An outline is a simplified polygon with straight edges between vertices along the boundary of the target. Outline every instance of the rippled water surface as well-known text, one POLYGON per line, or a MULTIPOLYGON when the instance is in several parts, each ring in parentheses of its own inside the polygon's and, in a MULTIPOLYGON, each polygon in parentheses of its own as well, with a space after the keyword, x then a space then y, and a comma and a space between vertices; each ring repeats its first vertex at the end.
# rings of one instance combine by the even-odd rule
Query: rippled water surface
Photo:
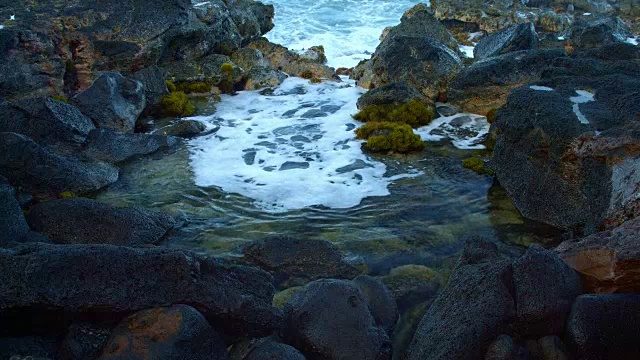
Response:
MULTIPOLYGON (((178 214, 186 225, 168 240, 169 245, 190 247, 197 251, 215 254, 232 254, 242 243, 270 236, 288 236, 332 241, 347 252, 353 261, 365 261, 373 275, 385 273, 392 267, 412 263, 437 267, 450 266, 461 246, 461 239, 468 235, 482 235, 513 243, 546 242, 558 234, 549 229, 522 219, 499 186, 494 185, 491 177, 477 174, 462 167, 462 160, 472 156, 486 158, 490 155, 478 144, 489 126, 483 117, 468 115, 438 119, 430 126, 416 130, 422 138, 429 141, 426 151, 409 156, 383 156, 364 154, 352 130, 360 125, 350 117, 356 112, 355 102, 363 91, 347 80, 312 85, 304 79, 290 78, 279 88, 268 92, 243 92, 235 96, 223 96, 216 110, 196 118, 217 132, 190 140, 173 153, 139 160, 125 167, 120 181, 98 196, 100 200, 119 205, 139 205, 178 214)), ((276 28, 268 35, 270 39, 295 49, 321 44, 325 46, 330 65, 351 66, 374 50, 383 27, 397 24, 403 11, 417 2, 411 1, 291 1, 271 0, 276 9, 276 28)))

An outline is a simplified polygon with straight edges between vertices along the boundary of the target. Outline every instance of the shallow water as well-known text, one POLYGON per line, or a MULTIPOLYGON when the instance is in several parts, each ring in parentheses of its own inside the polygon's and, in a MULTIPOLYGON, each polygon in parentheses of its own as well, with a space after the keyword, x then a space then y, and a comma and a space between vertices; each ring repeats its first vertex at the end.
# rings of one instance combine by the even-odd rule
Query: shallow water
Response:
MULTIPOLYGON (((203 253, 234 256, 238 247, 246 242, 270 236, 288 236, 331 241, 343 249, 353 262, 365 262, 371 274, 386 274, 390 268, 411 263, 440 268, 451 267, 465 236, 481 235, 512 243, 551 242, 559 235, 553 229, 523 220, 499 186, 493 185, 492 177, 476 174, 462 167, 462 160, 472 156, 489 157, 480 143, 488 128, 485 118, 469 114, 438 118, 430 125, 416 131, 429 144, 423 152, 408 156, 384 156, 364 154, 353 132, 358 123, 350 117, 357 111, 355 102, 363 91, 348 80, 312 84, 302 79, 290 78, 274 92, 243 92, 235 96, 223 96, 215 113, 196 117, 217 132, 190 141, 171 154, 138 160, 123 169, 120 181, 98 196, 100 200, 118 205, 139 205, 180 215, 186 225, 167 241, 169 246, 184 246, 203 253)), ((397 24, 402 12, 418 1, 315 1, 289 2, 274 0, 276 8, 276 27, 268 38, 294 49, 323 44, 332 65, 350 66, 374 50, 383 27, 397 24)))

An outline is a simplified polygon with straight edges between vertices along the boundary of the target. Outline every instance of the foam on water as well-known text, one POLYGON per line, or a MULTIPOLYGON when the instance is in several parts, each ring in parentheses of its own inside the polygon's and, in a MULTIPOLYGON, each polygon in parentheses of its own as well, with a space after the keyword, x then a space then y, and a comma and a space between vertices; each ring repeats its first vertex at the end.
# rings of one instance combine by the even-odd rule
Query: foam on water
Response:
POLYGON ((530 86, 530 89, 538 91, 553 91, 553 89, 549 87, 535 85, 531 85, 533 86, 530 86))
POLYGON ((300 50, 319 45, 324 45, 329 67, 353 67, 361 60, 369 58, 379 43, 379 37, 385 27, 397 25, 403 13, 414 5, 422 2, 429 3, 424 0, 310 0, 292 1, 288 0, 262 0, 267 4, 273 4, 275 8, 275 27, 266 36, 270 41, 281 44, 293 50, 300 50))
POLYGON ((588 120, 581 111, 579 107, 579 104, 595 101, 594 98, 594 94, 584 90, 575 90, 578 96, 570 97, 570 101, 574 103, 572 108, 579 121, 583 124, 589 124, 588 120))
POLYGON ((440 141, 444 139, 449 139, 456 148, 463 149, 484 149, 485 147, 482 143, 489 130, 490 125, 484 116, 466 113, 460 113, 452 116, 443 116, 433 120, 431 124, 420 128, 415 131, 424 141, 440 141))
POLYGON ((288 78, 271 96, 262 95, 257 91, 244 91, 235 96, 224 96, 215 115, 196 118, 220 129, 215 134, 198 138, 190 142, 191 162, 197 186, 216 186, 229 193, 237 193, 255 200, 255 205, 267 211, 277 212, 304 208, 316 205, 332 208, 347 208, 357 206, 365 197, 390 195, 387 186, 398 178, 416 175, 385 176, 386 168, 384 164, 371 159, 361 151, 361 142, 355 139, 353 130, 359 125, 350 116, 356 112, 356 101, 363 91, 345 77, 343 83, 329 82, 314 84, 299 78, 288 78))

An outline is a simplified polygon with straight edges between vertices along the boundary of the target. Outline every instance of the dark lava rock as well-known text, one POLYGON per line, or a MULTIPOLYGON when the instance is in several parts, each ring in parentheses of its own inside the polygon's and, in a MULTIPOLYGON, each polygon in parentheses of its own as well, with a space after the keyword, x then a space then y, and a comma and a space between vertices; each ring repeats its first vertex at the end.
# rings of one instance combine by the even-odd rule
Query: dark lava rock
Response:
POLYGON ((146 105, 146 99, 142 83, 136 80, 128 79, 118 73, 106 72, 96 79, 90 87, 72 98, 71 102, 75 105, 85 114, 91 118, 97 127, 132 132, 135 127, 137 119, 144 109, 146 105))
POLYGON ((215 329, 229 336, 263 336, 271 333, 280 321, 278 311, 270 307, 274 291, 271 276, 260 270, 248 267, 229 265, 218 259, 204 258, 186 251, 148 248, 132 248, 109 245, 30 245, 17 246, 10 250, 0 250, 0 323, 12 319, 5 331, 14 332, 25 326, 31 331, 61 325, 55 320, 64 309, 66 316, 90 315, 92 319, 113 319, 141 310, 173 304, 189 304, 203 314, 215 329), (37 309, 39 317, 32 316, 37 309))
POLYGON ((582 288, 580 279, 577 273, 566 264, 556 253, 538 246, 531 246, 525 254, 513 262, 513 278, 515 290, 516 316, 514 326, 517 333, 522 337, 539 336, 550 334, 561 334, 572 304, 576 297, 582 294, 582 288))
MULTIPOLYGON (((9 99, 14 98, 57 95, 62 94, 63 82, 63 75, 65 71, 64 63, 58 54, 53 39, 49 36, 29 30, 5 28, 0 33, 0 97, 9 99)), ((7 14, 6 19, 13 14, 7 14)))
POLYGON ((7 360, 23 359, 42 360, 59 360, 63 359, 60 355, 57 348, 57 339, 54 337, 28 336, 24 337, 0 338, 0 359, 7 360))
POLYGON ((352 281, 326 279, 312 282, 307 285, 290 300, 285 307, 285 323, 282 331, 284 339, 301 351, 307 358, 380 360, 391 358, 391 352, 390 341, 384 329, 378 327, 367 306, 367 301, 358 287, 352 281))
POLYGON ((550 335, 551 336, 546 336, 538 340, 539 349, 542 356, 540 357, 544 360, 568 360, 569 358, 566 348, 558 336, 550 335))
POLYGON ((633 60, 640 60, 640 47, 625 42, 623 43, 614 43, 601 46, 597 48, 587 49, 576 54, 576 58, 581 58, 588 57, 599 60, 608 61, 633 60))
MULTIPOLYGON (((584 60, 569 61, 561 60, 568 65, 563 72, 550 73, 548 80, 535 82, 539 86, 523 86, 511 92, 504 107, 498 111, 494 124, 499 134, 494 151, 492 163, 498 179, 523 216, 561 228, 587 234, 614 227, 640 213, 640 202, 638 184, 640 180, 638 150, 640 143, 640 129, 638 121, 640 114, 640 71, 626 75, 617 72, 631 72, 633 65, 626 61, 621 64, 602 64, 591 73, 592 77, 570 75, 584 64, 584 60), (577 61, 579 66, 572 66, 577 61)), ((640 70, 640 63, 634 68, 640 70)))
POLYGON ((143 86, 147 107, 157 105, 162 97, 169 94, 162 69, 157 66, 152 66, 135 72, 131 77, 140 82, 143 86))
POLYGON ((98 358, 109 339, 112 330, 106 326, 85 322, 79 322, 71 325, 68 330, 65 338, 62 344, 62 352, 65 359, 74 360, 86 360, 98 358))
POLYGON ((376 105, 383 105, 387 104, 400 105, 411 101, 415 99, 422 100, 426 100, 424 96, 414 87, 405 82, 395 82, 393 83, 387 84, 371 90, 362 95, 357 102, 358 109, 363 109, 369 106, 376 105))
POLYGON ((3 115, 0 119, 0 132, 12 132, 26 135, 38 143, 55 144, 59 142, 65 142, 73 144, 81 144, 91 130, 95 128, 91 120, 80 112, 76 107, 54 99, 41 97, 10 101, 0 104, 0 111, 3 115))
POLYGON ((228 356, 225 343, 222 339, 209 324, 202 314, 192 307, 185 305, 174 305, 167 308, 158 308, 140 311, 123 320, 113 331, 100 359, 101 360, 132 359, 182 359, 205 360, 227 360, 228 356))
POLYGON ((429 9, 427 5, 422 3, 416 5, 404 13, 398 25, 384 30, 381 41, 390 36, 427 36, 440 43, 443 44, 455 52, 458 52, 458 43, 447 29, 434 15, 429 9))
POLYGON ((11 186, 6 180, 0 178, 0 245, 3 245, 9 242, 18 241, 30 231, 23 214, 23 212, 16 198, 15 190, 11 186))
POLYGON ((588 294, 578 297, 573 306, 567 325, 567 335, 573 352, 577 358, 586 360, 595 359, 612 359, 627 360, 638 359, 640 355, 640 310, 640 294, 588 294))
POLYGON ((198 135, 206 130, 206 126, 202 122, 195 120, 180 120, 180 121, 162 128, 158 132, 163 135, 168 136, 185 137, 190 137, 198 135))
POLYGON ((27 217, 31 229, 42 233, 55 242, 61 244, 100 244, 131 245, 154 244, 162 240, 169 230, 176 226, 176 222, 170 215, 135 207, 118 208, 92 200, 83 198, 70 198, 43 202, 32 208, 27 217))
POLYGON ((278 237, 255 241, 244 247, 243 253, 247 262, 271 273, 274 277, 276 287, 286 288, 299 285, 303 285, 311 281, 322 278, 336 278, 351 279, 360 274, 358 269, 344 261, 342 253, 331 243, 323 240, 298 239, 286 237, 278 237))
POLYGON ((397 305, 391 293, 384 283, 378 279, 367 275, 361 275, 352 280, 361 290, 367 302, 367 305, 374 318, 376 324, 384 329, 390 334, 394 328, 399 318, 399 314, 397 305))
POLYGON ((447 93, 449 102, 460 107, 465 111, 485 115, 491 110, 500 108, 505 104, 507 97, 511 90, 524 84, 539 80, 544 70, 558 58, 567 56, 565 51, 557 49, 538 49, 540 50, 517 51, 479 61, 460 72, 452 81, 447 93))
POLYGON ((479 60, 515 51, 535 49, 538 47, 538 36, 532 23, 525 23, 511 26, 505 29, 485 37, 478 42, 474 49, 474 58, 479 60))
POLYGON ((638 234, 640 234, 640 217, 636 217, 609 231, 605 231, 593 234, 577 241, 566 241, 560 244, 555 250, 564 260, 568 264, 581 275, 587 293, 640 293, 640 242, 638 242, 638 234))
POLYGON ((159 135, 136 133, 122 133, 107 129, 95 129, 89 135, 85 144, 86 149, 84 153, 90 157, 109 162, 114 163, 124 162, 140 156, 148 155, 158 151, 174 147, 179 143, 177 138, 159 135))
POLYGON ((515 304, 512 294, 512 265, 509 259, 502 258, 494 244, 490 243, 472 241, 467 243, 464 253, 452 274, 448 284, 424 315, 409 346, 407 356, 408 360, 452 359, 476 359, 487 351, 488 347, 499 335, 507 332, 510 323, 515 316, 515 304))
POLYGON ((397 304, 400 309, 406 309, 424 302, 437 294, 442 282, 440 275, 434 270, 425 266, 411 264, 393 268, 388 275, 381 277, 381 281, 389 288, 397 304))
POLYGON ((518 345, 514 343, 513 339, 509 336, 504 334, 497 337, 495 341, 490 345, 488 350, 484 357, 485 360, 524 360, 528 358, 523 356, 522 350, 518 345))
POLYGON ((79 194, 95 191, 117 181, 119 174, 118 169, 106 163, 93 161, 81 161, 76 158, 62 156, 57 154, 48 148, 37 144, 28 137, 13 133, 0 133, 0 175, 7 177, 12 184, 19 184, 26 191, 38 194, 45 194, 56 195, 66 191, 79 194))
POLYGON ((267 340, 254 348, 243 360, 305 360, 306 358, 297 350, 291 346, 273 341, 267 340))
POLYGON ((433 100, 437 99, 440 93, 444 92, 449 82, 462 69, 462 62, 455 52, 428 36, 408 36, 399 35, 388 37, 380 44, 369 62, 372 72, 371 85, 358 84, 365 87, 378 87, 390 83, 403 81, 417 88, 425 96, 433 100))
POLYGON ((572 41, 573 45, 578 48, 596 48, 608 44, 625 42, 627 38, 631 36, 630 28, 623 20, 616 16, 604 15, 596 15, 577 19, 572 26, 569 32, 568 36, 572 41))

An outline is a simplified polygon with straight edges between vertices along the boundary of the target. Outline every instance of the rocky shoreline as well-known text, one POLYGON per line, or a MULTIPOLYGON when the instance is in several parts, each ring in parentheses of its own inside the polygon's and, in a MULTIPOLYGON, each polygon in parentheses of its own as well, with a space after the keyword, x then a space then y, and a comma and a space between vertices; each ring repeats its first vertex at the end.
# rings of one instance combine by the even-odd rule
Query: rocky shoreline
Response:
POLYGON ((346 72, 368 91, 357 103, 369 132, 364 150, 391 154, 421 151, 425 146, 411 129, 428 123, 441 113, 468 112, 485 115, 492 126, 484 145, 493 152, 491 161, 464 164, 497 180, 524 217, 557 227, 567 234, 557 248, 517 247, 470 235, 450 275, 419 265, 404 265, 375 277, 328 241, 277 237, 258 240, 244 246, 238 259, 212 258, 161 243, 182 225, 181 219, 139 207, 114 207, 90 198, 118 179, 122 166, 143 156, 159 156, 176 150, 184 139, 216 131, 194 120, 176 119, 213 107, 219 94, 277 87, 288 76, 302 77, 312 82, 340 81, 335 69, 327 67, 322 45, 297 53, 262 38, 273 26, 274 7, 251 0, 208 1, 76 0, 43 2, 19 0, 0 2, 0 17, 7 19, 0 30, 0 254, 0 359, 520 359, 637 359, 640 355, 640 107, 640 47, 629 42, 638 31, 639 6, 634 0, 544 1, 431 1, 431 8, 421 3, 406 11, 399 25, 385 30, 372 57, 346 72), (169 118, 169 126, 154 128, 153 119, 169 118), (474 58, 467 58, 462 46, 474 46, 474 58))

